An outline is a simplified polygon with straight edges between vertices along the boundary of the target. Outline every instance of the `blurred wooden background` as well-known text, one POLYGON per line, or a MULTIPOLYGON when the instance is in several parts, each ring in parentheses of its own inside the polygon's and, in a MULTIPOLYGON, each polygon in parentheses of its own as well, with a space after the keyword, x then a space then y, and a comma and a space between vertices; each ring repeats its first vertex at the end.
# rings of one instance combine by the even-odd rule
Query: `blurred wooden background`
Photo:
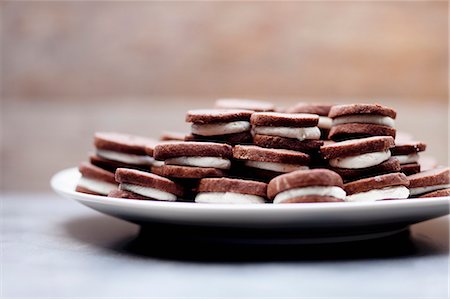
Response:
POLYGON ((1 151, 2 177, 0 188, 4 191, 24 191, 47 190, 50 174, 63 167, 75 165, 88 155, 92 133, 97 130, 116 130, 157 137, 161 129, 185 130, 184 113, 188 108, 210 106, 215 98, 235 96, 267 99, 282 105, 289 105, 299 100, 338 102, 378 102, 395 107, 399 111, 398 127, 429 143, 429 152, 445 165, 448 161, 448 3, 443 1, 317 2, 158 2, 12 2, 1 2, 1 87, 2 107, 1 124, 2 134, 1 151))

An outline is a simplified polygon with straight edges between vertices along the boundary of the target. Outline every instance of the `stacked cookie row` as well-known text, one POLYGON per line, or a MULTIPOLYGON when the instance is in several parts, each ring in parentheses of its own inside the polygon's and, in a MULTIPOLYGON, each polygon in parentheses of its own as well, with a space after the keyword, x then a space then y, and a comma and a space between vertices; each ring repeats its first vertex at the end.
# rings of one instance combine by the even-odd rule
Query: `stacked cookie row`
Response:
POLYGON ((427 171, 407 177, 402 171, 408 174, 419 172, 418 152, 425 149, 425 144, 409 141, 396 144, 394 122, 396 115, 394 110, 384 106, 363 104, 343 105, 313 105, 299 104, 282 112, 275 112, 275 107, 268 103, 233 100, 221 100, 216 103, 217 109, 188 111, 186 121, 192 125, 190 135, 169 133, 162 136, 160 141, 139 137, 114 133, 97 133, 93 141, 97 152, 90 157, 90 164, 84 162, 79 168, 82 175, 76 191, 125 198, 162 200, 166 201, 183 200, 201 202, 234 203, 349 201, 367 201, 408 198, 411 194, 415 196, 440 190, 437 196, 450 193, 449 168, 427 171))

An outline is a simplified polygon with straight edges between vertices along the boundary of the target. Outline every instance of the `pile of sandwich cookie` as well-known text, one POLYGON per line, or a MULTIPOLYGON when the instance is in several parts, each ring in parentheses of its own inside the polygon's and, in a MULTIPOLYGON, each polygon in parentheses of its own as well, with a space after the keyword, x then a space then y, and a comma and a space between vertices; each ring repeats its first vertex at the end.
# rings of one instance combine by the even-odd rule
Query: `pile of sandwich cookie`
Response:
POLYGON ((191 124, 191 133, 164 132, 158 140, 150 138, 111 132, 99 132, 94 135, 95 152, 79 166, 80 178, 76 188, 76 192, 126 199, 228 204, 301 203, 332 202, 355 202, 450 196, 450 168, 437 165, 419 154, 426 150, 426 145, 407 134, 397 134, 395 127, 396 110, 377 104, 353 104, 343 105, 299 103, 286 109, 277 108, 271 103, 253 100, 235 99, 219 99, 214 108, 187 111, 186 122, 191 124))

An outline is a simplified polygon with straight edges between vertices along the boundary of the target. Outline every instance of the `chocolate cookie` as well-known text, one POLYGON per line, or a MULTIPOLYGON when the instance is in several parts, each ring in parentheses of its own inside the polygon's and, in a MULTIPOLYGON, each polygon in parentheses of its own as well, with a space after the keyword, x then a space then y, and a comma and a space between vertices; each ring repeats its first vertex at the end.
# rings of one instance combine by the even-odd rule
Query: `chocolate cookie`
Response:
POLYGON ((278 148, 282 147, 287 148, 291 148, 295 147, 307 151, 317 145, 317 143, 311 142, 320 139, 320 131, 317 126, 319 119, 318 115, 308 114, 291 114, 272 112, 262 112, 258 113, 254 113, 251 118, 252 130, 255 137, 253 141, 268 148, 269 144, 274 145, 275 141, 274 138, 281 138, 282 144, 274 146, 278 148), (305 143, 302 145, 297 143, 301 142, 305 143))
POLYGON ((118 185, 115 180, 114 173, 110 172, 98 167, 88 163, 84 162, 80 164, 79 169, 81 176, 76 187, 76 191, 89 194, 100 195, 106 195, 113 190, 117 189, 118 185))
MULTIPOLYGON (((304 153, 288 150, 263 148, 256 146, 246 146, 238 145, 233 148, 233 156, 236 160, 241 161, 247 172, 254 172, 254 170, 261 170, 265 178, 271 178, 281 174, 301 169, 307 169, 310 161, 310 156, 304 153)), ((257 172, 254 174, 261 174, 261 172, 257 172)), ((249 177, 254 178, 254 175, 249 177)))
POLYGON ((346 200, 358 202, 361 201, 374 201, 388 199, 404 199, 408 198, 409 194, 408 186, 409 182, 406 176, 402 173, 391 173, 382 175, 366 178, 344 184, 344 188, 347 193, 346 200))
POLYGON ((407 142, 396 142, 395 147, 391 149, 391 154, 392 152, 393 157, 397 158, 402 166, 401 171, 407 175, 412 175, 412 174, 420 172, 420 165, 418 164, 419 158, 419 152, 426 150, 426 144, 421 142, 411 141, 407 142))
POLYGON ((253 143, 261 147, 270 148, 275 148, 291 150, 298 151, 310 154, 317 153, 321 146, 325 143, 321 140, 304 140, 300 143, 298 139, 274 136, 255 134, 253 137, 253 143))
POLYGON ((99 132, 94 134, 94 144, 96 148, 96 154, 91 157, 91 163, 108 170, 113 170, 119 167, 127 167, 148 170, 154 160, 146 154, 145 148, 148 146, 153 146, 159 142, 152 139, 139 136, 109 132, 99 132))
POLYGON ((311 114, 291 114, 275 112, 258 112, 252 114, 250 121, 253 126, 258 126, 281 127, 291 127, 295 128, 308 127, 316 127, 318 123, 319 119, 317 115, 311 114))
POLYGON ((330 139, 337 141, 375 136, 390 136, 395 138, 396 133, 396 129, 386 126, 379 125, 373 124, 362 124, 347 123, 349 124, 332 125, 328 137, 330 139))
POLYGON ((321 132, 321 139, 328 139, 329 132, 332 125, 332 119, 328 115, 330 110, 333 105, 329 104, 317 104, 303 103, 299 103, 294 106, 287 109, 286 112, 289 113, 306 113, 315 114, 319 115, 319 119, 318 126, 321 132))
POLYGON ((328 137, 333 140, 341 140, 368 137, 369 136, 390 136, 395 137, 395 124, 396 112, 391 108, 376 104, 351 104, 349 105, 336 105, 331 108, 328 116, 333 119, 332 126, 328 137))
POLYGON ((323 159, 327 160, 330 169, 339 173, 345 181, 355 180, 361 178, 400 170, 400 166, 398 161, 391 158, 390 148, 394 146, 394 138, 385 136, 378 136, 332 143, 325 145, 320 148, 321 154, 323 159))
POLYGON ((328 116, 334 119, 338 117, 350 115, 374 115, 387 116, 393 119, 397 118, 396 117, 396 111, 393 109, 382 105, 376 104, 347 104, 343 105, 335 105, 331 107, 330 111, 328 116))
POLYGON ((263 101, 247 99, 239 99, 227 98, 225 99, 218 99, 215 103, 215 107, 221 109, 238 109, 249 110, 258 112, 275 111, 275 105, 271 103, 263 101))
POLYGON ((361 139, 350 140, 332 143, 328 143, 320 148, 320 151, 324 159, 330 159, 348 157, 368 153, 383 151, 387 150, 395 146, 393 137, 388 137, 380 136, 378 137, 369 137, 361 139))
POLYGON ((246 136, 245 140, 249 140, 250 136, 250 117, 254 111, 244 110, 220 109, 210 109, 208 110, 192 110, 187 112, 186 121, 192 123, 191 128, 191 135, 186 139, 191 140, 197 140, 201 141, 208 140, 213 140, 217 142, 226 142, 232 144, 236 141, 241 141, 242 135, 246 136))
POLYGON ((341 177, 335 172, 325 169, 314 169, 312 170, 300 170, 278 176, 269 182, 268 189, 268 197, 273 200, 274 203, 288 203, 336 201, 344 201, 346 193, 342 188, 343 184, 341 177))
POLYGON ((265 200, 267 192, 267 184, 260 182, 246 180, 226 178, 208 178, 200 180, 198 191, 195 201, 199 203, 232 203, 236 204, 243 203, 265 203, 265 200))
POLYGON ((285 113, 301 113, 316 114, 320 116, 328 116, 330 110, 333 105, 331 104, 322 104, 306 103, 300 102, 293 106, 286 109, 285 113))
POLYGON ((166 178, 154 174, 132 169, 120 168, 116 170, 115 177, 116 181, 120 183, 119 188, 121 190, 135 193, 150 199, 165 201, 175 201, 179 197, 183 197, 183 188, 172 181, 166 178))
POLYGON ((169 142, 156 145, 154 152, 154 159, 164 161, 164 165, 152 168, 152 172, 164 176, 180 178, 198 178, 223 176, 231 166, 232 151, 232 147, 226 144, 213 143, 207 142, 169 142))
POLYGON ((438 168, 425 171, 415 174, 411 175, 407 177, 410 183, 409 187, 410 189, 411 196, 417 196, 423 194, 432 192, 438 190, 450 188, 450 168, 446 167, 447 168, 438 168))
POLYGON ((343 179, 346 182, 352 181, 373 176, 378 175, 401 171, 401 166, 398 160, 394 158, 389 158, 389 159, 377 165, 369 167, 356 169, 350 169, 333 167, 329 167, 329 169, 339 174, 343 179))

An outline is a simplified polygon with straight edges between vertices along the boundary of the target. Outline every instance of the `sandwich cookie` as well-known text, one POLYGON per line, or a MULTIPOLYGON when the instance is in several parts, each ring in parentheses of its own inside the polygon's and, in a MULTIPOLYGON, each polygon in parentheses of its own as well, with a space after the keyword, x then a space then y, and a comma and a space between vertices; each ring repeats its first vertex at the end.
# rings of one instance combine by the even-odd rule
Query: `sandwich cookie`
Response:
POLYGON ((96 150, 95 154, 90 157, 91 163, 102 168, 113 172, 120 167, 148 170, 153 162, 153 158, 148 156, 145 150, 146 146, 154 146, 158 141, 148 138, 132 135, 109 132, 99 132, 94 134, 94 143, 96 150))
POLYGON ((267 192, 267 184, 265 183, 248 180, 225 178, 206 178, 200 180, 198 188, 198 193, 195 198, 195 202, 199 203, 236 204, 264 204, 267 192))
POLYGON ((395 137, 396 133, 395 126, 396 111, 390 108, 376 104, 352 104, 348 105, 337 105, 330 108, 329 117, 332 118, 332 125, 328 138, 337 141, 341 140, 358 138, 372 136, 390 136, 395 137))
POLYGON ((390 173, 387 174, 371 177, 351 182, 345 184, 344 188, 347 194, 346 201, 353 202, 369 202, 388 199, 406 199, 409 195, 409 190, 408 188, 409 182, 405 174, 401 173, 390 173))
POLYGON ((254 144, 264 147, 273 148, 280 148, 301 151, 309 153, 316 151, 324 143, 319 140, 321 134, 317 125, 319 121, 319 116, 312 114, 292 114, 273 112, 258 112, 253 114, 251 118, 252 130, 254 136, 253 140, 254 144))
POLYGON ((118 185, 115 180, 114 173, 110 172, 98 167, 88 163, 84 162, 80 164, 79 169, 81 176, 76 187, 76 191, 79 192, 96 195, 108 195, 112 191, 117 189, 118 185))
POLYGON ((391 158, 390 148, 394 147, 394 139, 389 136, 381 136, 377 137, 370 137, 338 142, 322 146, 320 150, 323 159, 328 160, 329 168, 342 176, 345 181, 349 181, 365 177, 368 177, 380 174, 400 171, 400 164, 395 158, 391 158))
POLYGON ((399 162, 401 166, 401 171, 407 175, 414 174, 420 172, 420 164, 418 163, 419 159, 419 152, 426 150, 426 144, 419 142, 412 141, 406 142, 396 142, 395 147, 390 150, 392 154, 399 162))
MULTIPOLYGON (((115 174, 115 178, 118 183, 120 183, 119 190, 130 192, 132 197, 134 194, 138 194, 140 199, 149 199, 163 201, 176 201, 178 198, 183 196, 183 188, 169 179, 150 173, 134 169, 118 168, 115 174)), ((117 192, 112 194, 118 196, 117 192)), ((125 195, 130 193, 121 193, 125 195)))
POLYGON ((203 141, 220 142, 232 144, 245 143, 250 143, 252 139, 250 131, 250 117, 253 112, 249 110, 216 109, 211 109, 209 110, 192 110, 187 112, 186 118, 186 122, 192 123, 191 128, 191 135, 185 137, 186 141, 203 141))
POLYGON ((343 188, 343 182, 340 176, 335 172, 325 169, 315 169, 311 170, 300 170, 278 176, 269 182, 268 187, 268 195, 269 199, 272 199, 274 204, 287 203, 301 203, 324 202, 343 202, 346 196, 346 194, 343 188))
POLYGON ((450 188, 450 168, 438 168, 426 171, 411 175, 407 177, 410 183, 409 187, 410 191, 411 197, 416 197, 420 195, 432 192, 439 190, 446 189, 450 188))
POLYGON ((172 178, 197 179, 208 177, 223 177, 231 167, 232 149, 231 145, 217 143, 205 142, 169 142, 158 144, 154 149, 154 159, 165 162, 163 166, 151 168, 153 172, 159 175, 172 178))
POLYGON ((275 111, 275 105, 269 102, 256 100, 246 99, 240 99, 227 98, 223 99, 218 99, 215 103, 215 108, 222 109, 230 109, 249 110, 257 112, 275 111))
POLYGON ((321 132, 321 139, 328 139, 328 135, 332 125, 332 119, 328 117, 329 112, 332 106, 333 105, 327 104, 315 104, 303 103, 299 103, 294 106, 287 109, 285 113, 302 113, 317 114, 319 117, 318 127, 321 132))
POLYGON ((240 162, 240 170, 241 174, 244 173, 244 176, 257 179, 270 179, 281 174, 303 169, 309 169, 308 165, 310 161, 310 156, 305 153, 281 149, 273 149, 263 148, 256 146, 252 146, 236 145, 233 149, 233 157, 240 162))

